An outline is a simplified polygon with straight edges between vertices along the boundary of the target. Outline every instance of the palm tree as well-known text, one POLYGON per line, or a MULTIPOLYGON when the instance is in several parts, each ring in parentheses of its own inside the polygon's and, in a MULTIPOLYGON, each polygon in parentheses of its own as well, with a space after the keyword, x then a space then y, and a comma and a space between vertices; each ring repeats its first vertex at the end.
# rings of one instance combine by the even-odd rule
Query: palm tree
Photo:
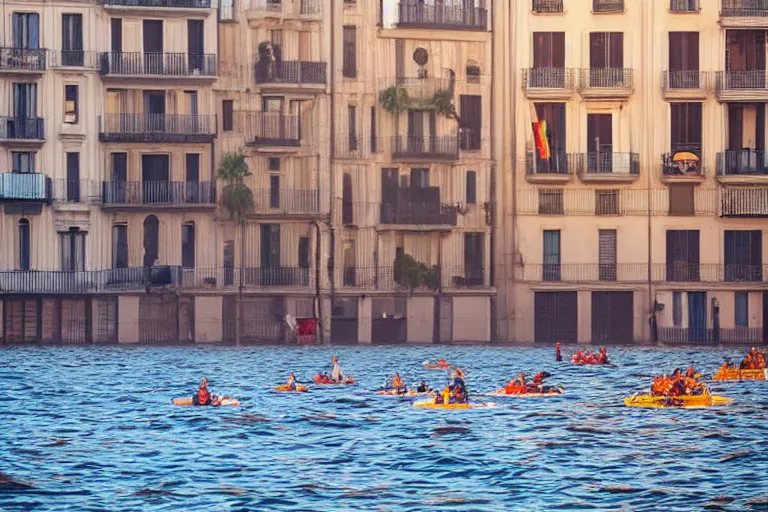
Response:
POLYGON ((238 310, 235 331, 236 343, 240 344, 242 316, 243 268, 245 257, 245 227, 247 218, 254 210, 254 197, 252 191, 245 182, 245 178, 251 175, 244 154, 239 151, 234 153, 225 153, 222 157, 216 173, 217 180, 224 183, 219 199, 219 204, 227 213, 229 218, 240 226, 240 254, 238 300, 238 310))

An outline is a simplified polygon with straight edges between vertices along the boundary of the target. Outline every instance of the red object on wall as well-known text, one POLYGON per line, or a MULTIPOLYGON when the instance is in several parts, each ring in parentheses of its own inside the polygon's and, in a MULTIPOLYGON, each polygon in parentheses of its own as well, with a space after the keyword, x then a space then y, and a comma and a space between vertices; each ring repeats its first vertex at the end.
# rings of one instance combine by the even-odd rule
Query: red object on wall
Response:
POLYGON ((317 321, 312 318, 301 318, 297 320, 297 326, 296 330, 297 336, 297 340, 299 344, 314 344, 316 341, 316 337, 317 321))

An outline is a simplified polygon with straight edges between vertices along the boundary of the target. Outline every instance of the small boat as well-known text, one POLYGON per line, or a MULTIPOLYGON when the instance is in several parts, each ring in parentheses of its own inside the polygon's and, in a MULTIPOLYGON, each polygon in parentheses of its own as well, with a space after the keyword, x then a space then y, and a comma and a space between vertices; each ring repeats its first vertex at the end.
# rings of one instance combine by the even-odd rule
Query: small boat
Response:
POLYGON ((703 408, 707 407, 728 405, 732 403, 732 399, 720 396, 712 395, 706 390, 702 395, 659 396, 635 394, 629 397, 625 398, 624 402, 626 406, 633 407, 660 408, 703 408))
POLYGON ((565 394, 563 388, 551 388, 548 392, 542 393, 535 392, 517 393, 507 393, 504 387, 499 389, 489 393, 484 393, 480 395, 483 396, 508 397, 535 398, 558 396, 565 394))
POLYGON ((343 381, 325 381, 321 380, 317 374, 313 379, 315 384, 320 385, 351 385, 356 383, 355 379, 348 377, 343 381))
POLYGON ((308 392, 308 389, 305 385, 297 384, 295 389, 291 389, 287 383, 283 385, 275 386, 272 388, 277 391, 284 392, 308 392))
POLYGON ((430 362, 424 362, 423 364, 423 368, 427 369, 438 370, 450 370, 451 366, 447 363, 443 364, 438 362, 434 363, 430 362))
POLYGON ((412 397, 413 397, 430 395, 426 392, 418 392, 414 390, 409 390, 404 392, 397 390, 379 390, 374 393, 375 395, 386 396, 412 397))
MULTIPOLYGON (((214 402, 209 406, 240 406, 241 404, 239 400, 234 398, 228 397, 224 397, 222 398, 216 398, 214 402)), ((174 405, 181 406, 193 406, 193 397, 181 397, 179 398, 174 398, 172 402, 174 405)))
POLYGON ((484 403, 471 403, 437 404, 431 399, 418 401, 413 403, 413 407, 434 409, 455 410, 477 409, 482 408, 491 408, 496 407, 496 404, 492 402, 484 403))
POLYGON ((729 368, 725 369, 721 368, 713 378, 715 380, 725 381, 742 380, 768 380, 768 369, 745 369, 729 368))

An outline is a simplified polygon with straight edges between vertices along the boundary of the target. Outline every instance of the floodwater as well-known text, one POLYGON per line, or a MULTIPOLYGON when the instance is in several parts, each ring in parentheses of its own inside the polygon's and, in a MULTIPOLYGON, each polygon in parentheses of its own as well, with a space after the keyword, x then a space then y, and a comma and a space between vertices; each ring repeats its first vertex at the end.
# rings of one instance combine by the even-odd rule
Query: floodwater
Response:
POLYGON ((613 348, 608 351, 617 368, 591 368, 553 362, 553 348, 473 347, 394 347, 313 348, 253 347, 17 347, 0 350, 0 386, 0 510, 5 511, 390 511, 686 510, 768 510, 768 382, 716 383, 711 388, 736 400, 727 408, 683 410, 634 409, 623 406, 622 398, 647 387, 654 373, 693 363, 709 376, 726 355, 739 361, 743 349, 673 348, 613 348), (566 396, 542 399, 496 399, 498 408, 448 412, 413 408, 407 399, 371 395, 397 369, 409 381, 425 377, 434 387, 445 383, 446 372, 422 370, 421 363, 441 357, 467 370, 470 393, 491 391, 519 372, 551 371, 551 383, 565 386, 566 396), (313 388, 308 394, 282 394, 270 391, 294 370, 301 381, 328 367, 331 353, 338 354, 345 372, 360 380, 357 386, 313 388), (202 375, 208 377, 212 391, 239 397, 243 407, 174 407, 171 398, 193 394, 202 375))

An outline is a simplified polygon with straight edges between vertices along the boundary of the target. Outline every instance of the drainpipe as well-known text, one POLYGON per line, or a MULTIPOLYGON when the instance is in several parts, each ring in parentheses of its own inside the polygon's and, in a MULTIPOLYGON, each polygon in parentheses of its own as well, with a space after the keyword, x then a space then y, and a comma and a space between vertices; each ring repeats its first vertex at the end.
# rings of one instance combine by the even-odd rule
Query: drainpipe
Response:
MULTIPOLYGON (((512 130, 514 134, 509 133, 509 122, 514 123, 517 118, 517 97, 514 79, 514 71, 508 72, 506 68, 510 65, 509 47, 513 43, 505 39, 505 44, 502 48, 502 61, 504 65, 502 79, 505 86, 509 80, 509 87, 502 87, 502 106, 504 106, 508 97, 507 90, 511 91, 509 108, 510 115, 502 126, 503 140, 511 140, 509 158, 502 152, 506 164, 510 166, 511 184, 510 206, 511 212, 510 238, 505 240, 511 241, 511 262, 504 256, 504 268, 505 282, 509 282, 509 287, 505 286, 505 302, 511 298, 511 307, 505 305, 505 315, 511 314, 511 322, 507 322, 507 341, 515 342, 516 324, 516 302, 514 294, 516 290, 516 269, 518 249, 517 244, 517 191, 516 130, 512 130)), ((506 16, 503 20, 506 30, 502 30, 502 34, 510 34, 510 37, 517 37, 516 31, 511 30, 511 19, 517 19, 516 13, 511 12, 517 4, 512 1, 506 16)), ((504 251, 510 250, 505 242, 504 251)), ((516 67, 517 60, 510 63, 516 67)), ((511 58, 515 57, 515 53, 511 51, 511 58)), ((502 111, 507 112, 507 108, 502 111)))
POLYGON ((321 232, 320 227, 317 221, 310 223, 314 226, 316 235, 315 252, 315 306, 313 309, 315 315, 316 331, 318 338, 316 341, 323 342, 322 315, 322 301, 320 295, 321 271, 321 242, 321 232))
MULTIPOLYGON (((647 166, 646 169, 646 185, 648 202, 647 211, 647 238, 648 242, 647 263, 647 280, 649 316, 649 336, 651 341, 655 343, 654 333, 657 332, 656 321, 656 302, 653 293, 653 284, 652 243, 652 212, 653 204, 652 183, 652 170, 647 166)), ((653 148, 649 141, 651 136, 648 129, 647 116, 643 116, 642 125, 643 143, 641 147, 645 148, 644 155, 649 156, 649 148, 653 148)), ((642 34, 646 34, 646 20, 648 13, 653 11, 646 4, 642 4, 645 9, 642 18, 642 34)), ((652 36, 648 41, 643 43, 642 50, 642 57, 653 58, 653 53, 647 51, 647 47, 653 40, 652 36)), ((653 87, 652 74, 648 73, 645 77, 646 83, 644 89, 644 97, 645 91, 654 90, 647 87, 653 87)), ((651 17, 651 30, 653 30, 653 17, 651 17)), ((646 59, 642 58, 641 62, 646 65, 646 59)), ((645 97, 640 99, 645 101, 645 97)))
MULTIPOLYGON (((492 72, 491 76, 490 99, 490 109, 489 124, 491 132, 489 146, 491 161, 489 181, 488 208, 485 213, 490 221, 489 250, 490 254, 489 283, 492 287, 496 285, 495 279, 496 249, 495 230, 496 225, 494 208, 496 203, 496 170, 495 147, 495 138, 492 132, 495 126, 494 105, 494 95, 496 90, 492 72)), ((491 316, 491 322, 497 325, 491 325, 491 333, 497 334, 489 341, 496 342, 498 337, 498 286, 497 288, 495 306, 495 313, 492 309, 491 316)), ((496 9, 494 9, 491 14, 492 18, 491 31, 491 69, 493 69, 495 58, 495 40, 493 26, 495 22, 496 9)))
POLYGON ((336 73, 335 58, 336 25, 335 20, 336 1, 329 2, 331 11, 330 14, 330 71, 329 75, 330 79, 329 88, 330 102, 329 145, 329 207, 328 224, 330 232, 329 241, 329 257, 328 264, 330 288, 331 313, 335 300, 335 273, 333 272, 335 265, 335 230, 333 225, 335 176, 334 168, 335 154, 335 80, 336 73))

